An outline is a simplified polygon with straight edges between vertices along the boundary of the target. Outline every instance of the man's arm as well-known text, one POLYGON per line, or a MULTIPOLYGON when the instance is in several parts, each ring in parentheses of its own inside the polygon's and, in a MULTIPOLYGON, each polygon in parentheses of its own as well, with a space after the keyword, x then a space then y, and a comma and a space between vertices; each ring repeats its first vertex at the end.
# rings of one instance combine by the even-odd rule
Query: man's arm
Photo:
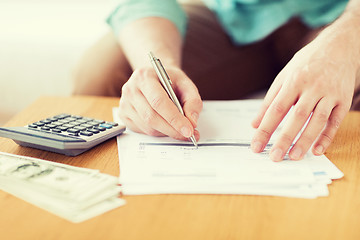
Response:
POLYGON ((187 139, 195 133, 195 138, 199 138, 198 132, 194 130, 199 115, 202 108, 202 102, 196 87, 188 77, 181 71, 181 61, 182 39, 181 35, 175 25, 170 21, 164 18, 158 17, 147 17, 136 20, 129 24, 120 31, 118 36, 119 42, 132 67, 134 72, 128 81, 123 87, 120 103, 121 117, 128 127, 134 131, 149 134, 147 135, 160 136, 166 135, 178 139, 187 139), (150 63, 148 56, 149 51, 153 51, 156 56, 160 58, 172 81, 175 90, 183 107, 186 117, 181 114, 162 87, 150 63))

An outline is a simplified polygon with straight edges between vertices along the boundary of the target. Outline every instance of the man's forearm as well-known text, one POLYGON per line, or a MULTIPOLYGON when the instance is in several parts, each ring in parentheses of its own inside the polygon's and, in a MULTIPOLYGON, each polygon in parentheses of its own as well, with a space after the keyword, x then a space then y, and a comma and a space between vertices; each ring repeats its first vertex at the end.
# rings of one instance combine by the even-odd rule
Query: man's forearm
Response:
POLYGON ((337 32, 341 35, 343 34, 343 38, 347 40, 344 44, 348 44, 353 50, 354 63, 356 64, 358 69, 360 68, 360 0, 350 0, 344 12, 334 24, 337 32))
POLYGON ((120 33, 118 37, 119 42, 133 69, 145 66, 149 66, 150 62, 147 56, 148 51, 153 51, 161 60, 166 66, 175 66, 180 67, 181 63, 181 58, 182 38, 175 25, 170 21, 166 19, 158 17, 147 17, 135 21, 126 26, 120 33))
POLYGON ((329 50, 324 50, 324 55, 328 51, 332 51, 337 56, 341 59, 336 59, 342 61, 348 65, 352 65, 356 69, 360 69, 360 26, 360 0, 353 0, 348 3, 346 9, 340 17, 322 31, 317 38, 323 43, 320 45, 329 50))

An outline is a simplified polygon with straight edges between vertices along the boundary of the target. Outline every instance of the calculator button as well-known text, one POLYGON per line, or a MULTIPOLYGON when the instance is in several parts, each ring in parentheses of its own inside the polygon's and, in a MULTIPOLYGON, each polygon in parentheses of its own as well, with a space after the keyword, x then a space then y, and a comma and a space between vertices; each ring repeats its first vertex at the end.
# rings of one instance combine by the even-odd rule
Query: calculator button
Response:
POLYGON ((72 116, 68 114, 60 114, 55 116, 54 117, 54 118, 58 119, 62 119, 72 116))
POLYGON ((92 133, 87 131, 84 131, 80 132, 80 135, 88 136, 92 136, 94 134, 92 133))
POLYGON ((57 121, 58 119, 59 118, 51 117, 46 119, 52 121, 57 121))
POLYGON ((48 127, 44 126, 40 128, 42 129, 40 130, 44 130, 49 131, 51 129, 48 127))
POLYGON ((77 126, 73 128, 81 131, 87 130, 86 129, 86 127, 78 126, 77 126))
POLYGON ((53 128, 52 131, 53 132, 57 133, 61 133, 63 131, 57 128, 53 128))
POLYGON ((95 134, 99 133, 101 131, 94 129, 88 129, 87 131, 95 134))
POLYGON ((48 124, 52 122, 54 122, 48 119, 44 119, 44 120, 39 121, 45 124, 48 124))
POLYGON ((90 122, 85 123, 93 126, 97 126, 100 124, 98 122, 92 121, 90 122))
POLYGON ((105 131, 106 129, 106 128, 98 126, 93 128, 100 131, 105 131))
POLYGON ((77 138, 65 135, 55 134, 51 134, 51 132, 43 131, 37 130, 39 129, 25 128, 21 128, 21 130, 18 129, 20 128, 13 127, 15 128, 10 128, 12 132, 23 134, 32 135, 36 135, 34 136, 39 137, 45 139, 50 139, 58 141, 71 142, 86 142, 86 140, 82 139, 77 137, 77 138))
POLYGON ((71 128, 67 130, 67 132, 72 133, 79 133, 80 131, 80 130, 72 128, 71 128))
POLYGON ((89 124, 83 124, 79 126, 87 128, 92 128, 93 126, 89 124))
POLYGON ((71 117, 78 119, 82 119, 84 117, 77 115, 71 115, 71 117))
POLYGON ((28 127, 31 128, 37 128, 38 126, 34 124, 29 124, 28 127))
POLYGON ((93 118, 83 117, 82 119, 89 121, 93 121, 94 119, 93 118))
POLYGON ((52 122, 53 125, 60 126, 64 124, 58 121, 56 122, 52 122))
POLYGON ((42 126, 46 125, 45 124, 45 123, 40 122, 37 122, 33 123, 33 125, 42 126))
POLYGON ((45 127, 54 128, 58 126, 54 124, 48 124, 44 126, 47 126, 45 127))
POLYGON ((62 127, 71 128, 74 126, 70 124, 63 124, 62 127))
POLYGON ((67 120, 70 122, 78 120, 77 119, 72 117, 68 117, 64 119, 67 120))
POLYGON ((99 120, 96 119, 92 121, 95 122, 99 124, 105 123, 105 121, 103 120, 99 120))
POLYGON ((112 127, 112 125, 110 124, 104 123, 106 124, 102 124, 99 126, 107 129, 111 129, 112 127))
POLYGON ((73 127, 80 125, 80 124, 75 122, 71 122, 67 124, 74 126, 73 127))
POLYGON ((113 126, 113 127, 118 126, 118 123, 112 122, 106 122, 106 124, 109 124, 113 126))
POLYGON ((56 122, 58 122, 64 124, 71 122, 70 121, 65 119, 61 119, 56 122))
POLYGON ((84 123, 81 119, 80 122, 78 119, 77 121, 71 122, 71 124, 78 125, 80 125, 84 123))
POLYGON ((57 129, 59 129, 63 131, 66 131, 69 127, 62 126, 58 126, 57 129))
POLYGON ((88 120, 80 119, 79 119, 76 121, 80 123, 84 123, 88 122, 88 120))

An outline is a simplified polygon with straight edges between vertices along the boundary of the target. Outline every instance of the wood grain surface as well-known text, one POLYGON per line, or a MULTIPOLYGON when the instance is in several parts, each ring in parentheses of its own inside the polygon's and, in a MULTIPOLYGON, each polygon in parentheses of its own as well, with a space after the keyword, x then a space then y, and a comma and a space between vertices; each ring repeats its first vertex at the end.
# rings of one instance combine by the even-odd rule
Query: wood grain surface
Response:
MULTIPOLYGON (((234 195, 171 195, 123 196, 128 203, 124 206, 79 224, 71 223, 0 190, 0 239, 8 240, 17 239, 65 240, 74 239, 80 240, 105 239, 207 239, 308 239, 360 239, 360 112, 350 112, 343 122, 333 143, 325 154, 345 174, 344 178, 333 182, 329 187, 330 196, 311 200, 281 197, 234 195)), ((117 106, 119 99, 102 97, 42 97, 11 119, 5 126, 22 126, 59 113, 70 113, 112 121, 112 107, 117 106)), ((69 157, 58 154, 19 146, 8 139, 0 138, 0 151, 39 158, 71 165, 97 169, 102 172, 119 176, 119 167, 116 140, 112 139, 76 157, 69 157)))

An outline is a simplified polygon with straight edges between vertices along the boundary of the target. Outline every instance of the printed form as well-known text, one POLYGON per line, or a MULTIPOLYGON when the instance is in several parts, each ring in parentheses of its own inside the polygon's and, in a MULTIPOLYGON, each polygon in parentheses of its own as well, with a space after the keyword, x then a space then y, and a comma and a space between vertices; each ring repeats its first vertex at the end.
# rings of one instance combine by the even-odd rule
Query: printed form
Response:
MULTIPOLYGON (((266 195, 309 198, 329 195, 327 185, 331 183, 331 180, 341 178, 344 174, 324 156, 314 156, 309 152, 302 161, 293 161, 286 158, 281 162, 271 162, 268 153, 272 143, 281 129, 281 124, 264 151, 259 154, 253 153, 250 148, 251 139, 255 131, 251 126, 251 121, 255 116, 261 104, 261 100, 237 100, 235 101, 204 101, 204 107, 198 122, 198 129, 200 133, 199 146, 197 150, 191 142, 178 141, 167 137, 153 137, 132 132, 128 130, 117 138, 119 154, 120 176, 120 181, 123 187, 123 193, 128 195, 143 194, 239 194, 266 195)), ((114 108, 114 120, 118 122, 118 109, 114 108)))

